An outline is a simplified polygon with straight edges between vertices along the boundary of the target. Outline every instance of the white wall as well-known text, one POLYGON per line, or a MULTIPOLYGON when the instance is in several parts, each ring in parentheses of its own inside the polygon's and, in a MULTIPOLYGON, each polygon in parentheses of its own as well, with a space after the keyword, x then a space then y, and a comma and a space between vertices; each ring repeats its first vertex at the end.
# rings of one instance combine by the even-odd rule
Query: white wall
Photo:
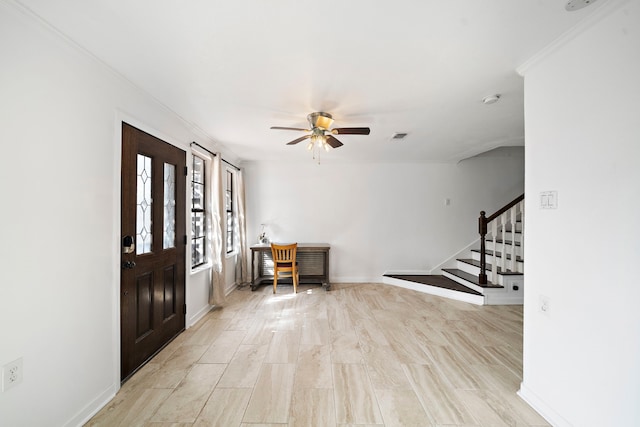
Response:
MULTIPOLYGON (((0 170, 0 193, 2 197, 0 216, 0 271, 0 366, 22 356, 24 364, 24 381, 0 395, 0 426, 46 426, 77 425, 109 398, 119 386, 119 307, 120 121, 125 119, 134 125, 188 151, 188 143, 194 140, 214 148, 213 144, 165 108, 65 41, 11 4, 0 1, 0 170)), ((202 282, 187 276, 188 319, 207 306, 207 292, 202 282)))
MULTIPOLYGON (((266 224, 266 232, 273 242, 325 242, 330 244, 331 280, 335 282, 380 282, 386 270, 429 270, 477 239, 477 219, 481 210, 491 213, 524 192, 522 148, 513 148, 466 160, 458 164, 336 164, 324 159, 319 166, 309 156, 296 163, 252 163, 245 165, 248 239, 250 244, 256 243, 262 222, 266 224), (445 198, 451 199, 451 205, 445 206, 445 198)), ((340 156, 338 149, 330 156, 340 156)))
POLYGON ((524 372, 521 395, 541 411, 555 426, 640 426, 640 291, 637 269, 640 256, 640 1, 611 2, 598 14, 599 20, 583 28, 549 50, 523 69, 525 78, 526 146, 526 190, 524 372), (558 209, 541 210, 536 195, 549 189, 558 191, 558 209), (547 316, 538 310, 540 294, 551 299, 547 316))

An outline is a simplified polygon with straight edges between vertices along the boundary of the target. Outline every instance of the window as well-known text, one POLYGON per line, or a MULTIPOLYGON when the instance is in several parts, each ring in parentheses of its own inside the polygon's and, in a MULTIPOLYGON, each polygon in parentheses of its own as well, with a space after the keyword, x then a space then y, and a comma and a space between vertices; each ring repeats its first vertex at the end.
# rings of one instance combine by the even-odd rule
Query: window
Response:
POLYGON ((192 268, 205 264, 206 256, 205 250, 206 246, 205 235, 206 231, 205 222, 205 199, 206 195, 205 174, 205 160, 193 154, 191 182, 192 196, 191 222, 192 224, 192 264, 192 268))
POLYGON ((226 220, 226 253, 228 254, 234 251, 234 196, 233 189, 234 179, 233 172, 227 169, 226 172, 226 191, 225 198, 226 220))

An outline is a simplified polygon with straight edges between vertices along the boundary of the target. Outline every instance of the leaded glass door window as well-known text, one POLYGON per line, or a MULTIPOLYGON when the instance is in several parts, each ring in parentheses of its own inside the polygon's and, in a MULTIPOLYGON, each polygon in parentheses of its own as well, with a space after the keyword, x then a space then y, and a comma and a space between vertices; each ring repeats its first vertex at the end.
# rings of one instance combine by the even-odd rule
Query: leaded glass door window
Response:
POLYGON ((133 127, 123 123, 122 144, 121 238, 122 242, 120 287, 121 291, 121 379, 126 379, 161 348, 184 329, 186 309, 185 302, 186 197, 186 152, 133 127))

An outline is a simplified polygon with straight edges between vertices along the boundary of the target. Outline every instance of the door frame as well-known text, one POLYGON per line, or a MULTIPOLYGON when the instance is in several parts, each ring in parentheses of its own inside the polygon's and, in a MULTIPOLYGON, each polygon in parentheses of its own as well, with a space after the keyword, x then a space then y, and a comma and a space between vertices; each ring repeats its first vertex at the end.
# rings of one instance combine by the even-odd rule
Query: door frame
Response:
MULTIPOLYGON (((190 149, 189 145, 178 141, 132 116, 120 110, 116 110, 113 130, 114 134, 113 147, 113 160, 112 207, 112 245, 113 264, 111 269, 113 280, 111 302, 112 306, 111 337, 112 358, 113 362, 112 371, 112 385, 104 392, 104 402, 99 406, 101 407, 111 400, 121 387, 120 377, 121 373, 121 312, 120 308, 121 270, 120 260, 121 256, 121 199, 122 139, 122 125, 126 123, 169 144, 185 151, 187 156, 187 166, 190 149)), ((187 241, 190 241, 191 230, 188 221, 190 217, 190 208, 191 201, 188 191, 189 180, 186 180, 184 190, 186 194, 185 213, 185 228, 187 236, 187 241)), ((189 300, 190 262, 188 261, 190 250, 185 250, 185 303, 189 300)), ((187 313, 185 314, 185 331, 189 326, 187 313)))

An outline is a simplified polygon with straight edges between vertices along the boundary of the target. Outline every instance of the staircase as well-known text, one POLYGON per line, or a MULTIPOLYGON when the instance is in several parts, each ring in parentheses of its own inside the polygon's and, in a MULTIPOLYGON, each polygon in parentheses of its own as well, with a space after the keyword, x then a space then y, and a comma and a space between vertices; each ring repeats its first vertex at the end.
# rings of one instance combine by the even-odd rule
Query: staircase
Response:
POLYGON ((480 305, 523 305, 524 256, 523 252, 524 194, 494 213, 488 217, 482 211, 479 220, 479 247, 459 254, 451 265, 438 270, 443 274, 408 274, 387 272, 383 277, 383 283, 480 305))

